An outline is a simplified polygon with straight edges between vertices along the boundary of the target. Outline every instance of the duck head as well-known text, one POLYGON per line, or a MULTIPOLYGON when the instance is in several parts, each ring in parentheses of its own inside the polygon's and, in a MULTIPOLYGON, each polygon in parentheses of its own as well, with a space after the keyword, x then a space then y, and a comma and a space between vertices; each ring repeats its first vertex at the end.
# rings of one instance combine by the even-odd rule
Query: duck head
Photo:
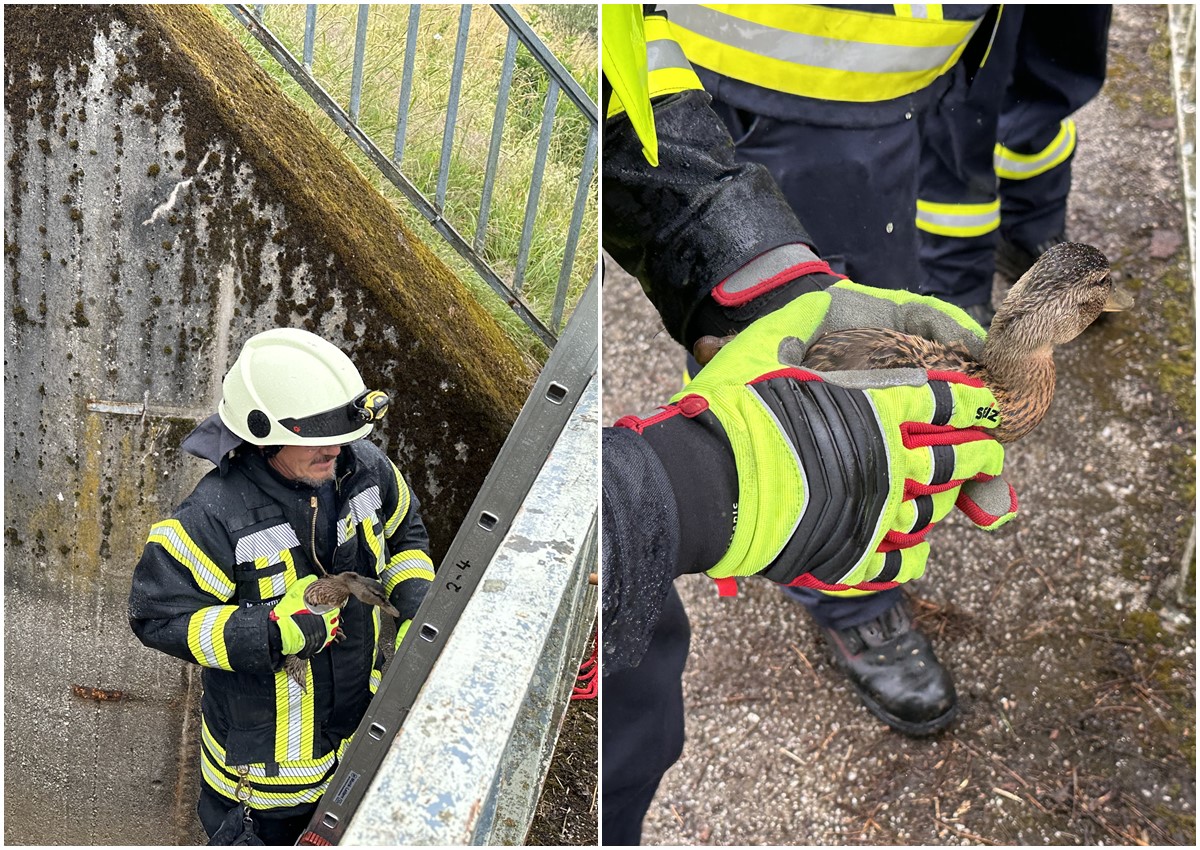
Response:
POLYGON ((1129 309, 1133 304, 1132 296, 1114 285, 1107 258, 1094 247, 1080 243, 1061 243, 1046 251, 1010 290, 992 322, 987 347, 994 356, 1025 356, 1036 353, 1048 355, 1054 346, 1069 342, 1080 334, 1104 312, 1129 309))

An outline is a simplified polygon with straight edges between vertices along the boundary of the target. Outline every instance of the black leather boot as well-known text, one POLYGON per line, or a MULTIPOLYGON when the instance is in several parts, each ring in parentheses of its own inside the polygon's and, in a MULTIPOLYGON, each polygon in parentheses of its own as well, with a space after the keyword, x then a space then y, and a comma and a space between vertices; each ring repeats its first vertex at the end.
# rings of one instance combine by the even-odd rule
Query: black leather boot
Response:
POLYGON ((905 734, 916 737, 930 735, 946 727, 957 715, 957 699, 952 679, 937 659, 927 638, 914 628, 903 600, 869 622, 841 629, 820 627, 836 664, 843 669, 868 709, 891 727, 905 734))

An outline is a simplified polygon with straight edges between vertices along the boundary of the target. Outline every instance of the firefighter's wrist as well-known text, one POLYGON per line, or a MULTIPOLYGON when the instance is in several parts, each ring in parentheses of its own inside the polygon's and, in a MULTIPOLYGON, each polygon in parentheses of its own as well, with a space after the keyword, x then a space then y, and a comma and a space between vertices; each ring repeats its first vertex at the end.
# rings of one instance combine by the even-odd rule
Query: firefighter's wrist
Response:
POLYGON ((724 337, 741 332, 758 319, 780 309, 802 295, 823 290, 841 280, 805 243, 790 243, 771 249, 743 266, 720 282, 698 303, 689 317, 683 333, 685 344, 690 352, 699 338, 705 336, 724 337))
POLYGON ((736 468, 731 447, 718 420, 711 412, 706 411, 693 418, 678 414, 648 425, 642 431, 643 438, 661 462, 673 494, 678 518, 679 550, 676 561, 678 574, 701 573, 717 563, 728 548, 735 522, 738 489, 736 468))

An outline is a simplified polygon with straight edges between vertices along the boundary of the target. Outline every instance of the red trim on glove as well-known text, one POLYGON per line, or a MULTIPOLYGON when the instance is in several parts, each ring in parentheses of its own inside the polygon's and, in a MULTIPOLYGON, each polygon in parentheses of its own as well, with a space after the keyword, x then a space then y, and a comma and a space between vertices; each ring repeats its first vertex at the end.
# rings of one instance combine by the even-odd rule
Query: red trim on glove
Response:
POLYGON ((808 381, 823 382, 824 379, 819 375, 810 371, 793 367, 787 367, 768 373, 762 375, 750 381, 749 386, 757 383, 779 378, 786 378, 801 381, 808 381))
POLYGON ((928 370, 927 375, 930 381, 942 381, 970 386, 978 388, 982 388, 985 386, 982 380, 960 372, 936 370, 928 370))
POLYGON ((948 425, 936 425, 924 422, 911 421, 902 423, 899 427, 904 447, 910 449, 928 447, 938 445, 956 445, 988 439, 994 439, 986 429, 975 426, 964 428, 948 425))
POLYGON ((956 507, 976 525, 983 527, 989 526, 997 521, 1004 515, 1017 512, 1018 508, 1018 501, 1017 494, 1012 485, 1008 485, 1010 500, 1010 506, 1007 513, 999 516, 990 514, 982 508, 964 492, 961 492, 956 502, 956 507))
POLYGON ((769 292, 803 276, 818 273, 831 275, 841 279, 847 279, 844 275, 834 273, 826 262, 818 260, 801 263, 785 269, 744 290, 734 293, 727 292, 724 288, 729 278, 722 281, 713 289, 711 294, 714 301, 725 307, 739 307, 769 292))
POLYGON ((966 479, 952 480, 942 484, 929 484, 916 481, 912 479, 906 479, 902 501, 908 501, 918 496, 938 494, 961 486, 966 479))
POLYGON ((708 400, 701 396, 696 394, 689 394, 681 399, 677 404, 680 413, 687 418, 694 418, 709 409, 709 404, 708 400))
POLYGON ((893 530, 887 532, 877 551, 884 552, 912 547, 923 542, 925 536, 936 523, 931 523, 920 531, 913 533, 905 533, 893 530))
POLYGON ((643 433, 646 427, 656 424, 682 412, 677 405, 671 405, 661 408, 662 412, 645 419, 640 418, 634 415, 627 415, 619 419, 614 423, 614 427, 628 428, 639 434, 643 433))
POLYGON ((736 578, 732 577, 726 577, 722 578, 714 578, 713 580, 717 588, 719 597, 736 597, 738 594, 738 587, 736 578))
POLYGON ((899 582, 865 582, 853 585, 837 584, 830 584, 819 581, 809 574, 803 574, 790 582, 785 586, 805 587, 823 591, 861 590, 875 592, 886 590, 899 586, 899 582))

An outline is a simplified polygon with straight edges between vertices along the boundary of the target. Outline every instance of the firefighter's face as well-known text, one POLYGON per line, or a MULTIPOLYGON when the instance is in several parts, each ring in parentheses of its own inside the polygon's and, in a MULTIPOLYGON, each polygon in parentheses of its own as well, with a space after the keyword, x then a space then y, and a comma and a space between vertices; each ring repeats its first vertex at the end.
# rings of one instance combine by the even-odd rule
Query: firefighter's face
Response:
POLYGON ((302 446, 284 446, 269 460, 273 467, 286 478, 311 486, 317 486, 333 479, 336 468, 336 459, 341 451, 341 446, 312 447, 302 446))

